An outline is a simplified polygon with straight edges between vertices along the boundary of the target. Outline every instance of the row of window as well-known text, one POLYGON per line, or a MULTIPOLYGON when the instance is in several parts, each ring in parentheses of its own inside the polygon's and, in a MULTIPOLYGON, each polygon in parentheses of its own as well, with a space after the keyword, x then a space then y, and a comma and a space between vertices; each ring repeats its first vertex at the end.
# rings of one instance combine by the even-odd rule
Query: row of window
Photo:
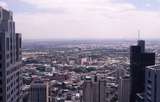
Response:
MULTIPOLYGON (((17 90, 16 92, 13 96, 13 92, 7 95, 7 100, 11 100, 9 101, 13 102, 14 99, 15 101, 15 97, 16 99, 19 94, 19 92, 17 90)), ((18 102, 18 101, 17 100, 17 102, 18 102)))
POLYGON ((17 67, 13 67, 13 68, 8 70, 7 73, 7 75, 9 75, 14 72, 18 70, 19 70, 20 66, 15 66, 17 67))
MULTIPOLYGON (((17 75, 18 71, 17 73, 11 76, 12 77, 7 78, 7 83, 8 83, 19 76, 18 73, 17 75)), ((17 79, 16 81, 18 82, 17 79)))
POLYGON ((18 89, 19 88, 18 79, 17 79, 11 83, 9 84, 11 85, 7 86, 7 90, 8 92, 11 88, 13 92, 14 91, 18 89), (14 88, 14 89, 13 90, 13 88, 14 88))
MULTIPOLYGON (((19 38, 16 40, 16 44, 12 45, 13 44, 12 39, 9 41, 9 38, 6 38, 6 49, 8 52, 11 48, 12 51, 13 47, 17 49, 21 49, 22 44, 21 43, 21 38, 19 38)), ((0 44, 1 46, 1 42, 0 44)))

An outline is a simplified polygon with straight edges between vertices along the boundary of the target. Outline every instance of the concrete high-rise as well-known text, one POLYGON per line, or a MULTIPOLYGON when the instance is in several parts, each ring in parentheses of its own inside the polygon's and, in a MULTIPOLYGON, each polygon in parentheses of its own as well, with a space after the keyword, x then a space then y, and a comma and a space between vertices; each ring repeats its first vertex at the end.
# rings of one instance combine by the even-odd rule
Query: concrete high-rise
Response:
POLYGON ((20 102, 21 100, 21 88, 22 84, 21 77, 21 34, 15 33, 15 23, 13 20, 13 15, 11 11, 6 10, 1 7, 0 8, 0 102, 20 102))
POLYGON ((44 82, 40 80, 36 80, 31 83, 30 94, 30 102, 48 102, 49 98, 49 94, 47 93, 49 93, 48 88, 48 83, 46 82, 44 82))
POLYGON ((100 78, 99 80, 96 75, 92 81, 92 78, 90 77, 86 77, 85 81, 83 85, 83 102, 106 102, 105 99, 106 98, 105 95, 106 97, 105 90, 106 86, 106 82, 105 80, 100 78))
POLYGON ((128 76, 123 76, 125 77, 121 77, 119 81, 118 92, 118 98, 119 102, 129 102, 130 88, 130 77, 128 76))
POLYGON ((146 66, 154 65, 155 63, 155 53, 146 53, 145 50, 145 41, 141 40, 139 40, 137 46, 131 46, 130 51, 130 65, 131 87, 130 98, 130 102, 135 102, 137 92, 138 93, 143 93, 144 91, 145 85, 144 87, 145 79, 145 70, 146 66))
POLYGON ((156 65, 154 66, 150 66, 146 68, 145 75, 145 92, 144 96, 145 102, 160 102, 160 96, 159 98, 160 92, 160 65, 156 65))

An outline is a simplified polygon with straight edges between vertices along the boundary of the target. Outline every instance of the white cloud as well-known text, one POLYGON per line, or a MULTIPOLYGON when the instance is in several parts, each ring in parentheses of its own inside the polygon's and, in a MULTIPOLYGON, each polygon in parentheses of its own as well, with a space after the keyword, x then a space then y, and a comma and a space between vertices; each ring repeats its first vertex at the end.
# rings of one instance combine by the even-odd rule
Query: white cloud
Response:
POLYGON ((122 10, 131 9, 135 9, 134 5, 127 3, 121 3, 123 4, 117 3, 113 3, 113 0, 37 0, 39 1, 35 0, 19 0, 21 1, 32 5, 37 8, 42 9, 46 9, 51 10, 57 8, 62 8, 68 10, 70 10, 72 12, 76 11, 77 13, 77 10, 83 10, 83 11, 87 9, 98 8, 102 8, 108 10, 122 10))
POLYGON ((141 11, 136 8, 133 4, 127 3, 118 3, 114 2, 111 0, 37 0, 20 0, 26 3, 31 4, 40 10, 45 9, 49 10, 49 12, 44 12, 30 13, 32 12, 25 13, 15 14, 17 29, 18 32, 22 32, 24 38, 40 38, 38 39, 47 38, 136 38, 137 36, 137 29, 141 29, 143 38, 150 37, 155 37, 159 36, 160 31, 158 28, 160 25, 160 19, 159 21, 160 16, 159 12, 147 11, 141 11), (58 13, 57 15, 58 10, 62 10, 65 12, 58 13), (55 14, 55 9, 57 10, 55 14))
POLYGON ((145 5, 146 7, 150 7, 153 6, 149 3, 146 3, 145 5))
POLYGON ((6 9, 8 9, 8 7, 7 3, 6 3, 2 1, 0 1, 0 6, 6 9))

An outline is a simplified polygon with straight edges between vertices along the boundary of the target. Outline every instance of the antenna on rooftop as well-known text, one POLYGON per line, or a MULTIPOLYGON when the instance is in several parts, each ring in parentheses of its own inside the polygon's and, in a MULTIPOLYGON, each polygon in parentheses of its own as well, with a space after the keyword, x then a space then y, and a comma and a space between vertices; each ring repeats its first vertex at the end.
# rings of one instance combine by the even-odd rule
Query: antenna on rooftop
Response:
POLYGON ((140 40, 140 33, 141 33, 139 29, 138 31, 138 40, 140 40))

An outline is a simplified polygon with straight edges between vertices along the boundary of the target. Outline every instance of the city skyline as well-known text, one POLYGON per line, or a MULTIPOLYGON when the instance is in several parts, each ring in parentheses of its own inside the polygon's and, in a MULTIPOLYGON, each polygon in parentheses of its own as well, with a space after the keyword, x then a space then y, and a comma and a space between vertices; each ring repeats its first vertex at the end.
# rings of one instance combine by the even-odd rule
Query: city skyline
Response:
MULTIPOLYGON (((85 31, 81 30, 77 37, 71 36, 67 36, 67 32, 62 34, 49 36, 47 32, 44 31, 44 29, 50 32, 54 31, 54 26, 58 25, 59 21, 57 19, 57 24, 50 24, 53 19, 48 19, 47 13, 52 13, 48 10, 53 8, 54 0, 40 0, 37 2, 33 0, 28 1, 24 0, 20 0, 16 2, 7 0, 6 2, 0 1, 0 75, 0 102, 122 102, 160 102, 160 96, 159 98, 160 89, 159 85, 160 73, 160 38, 158 41, 158 36, 152 35, 156 40, 152 39, 151 34, 146 44, 146 39, 142 41, 141 29, 137 31, 137 43, 135 46, 135 40, 131 40, 131 35, 126 36, 125 38, 121 38, 117 35, 112 34, 102 38, 102 35, 90 35, 80 36, 79 34, 85 31), (35 36, 27 35, 31 40, 24 40, 22 45, 22 36, 24 32, 24 39, 27 39, 25 31, 34 33, 39 30, 39 35, 33 34, 35 36), (38 10, 46 13, 37 17, 33 14, 37 14, 38 10), (21 14, 26 18, 17 18, 17 14, 21 14), (18 3, 18 2, 26 5, 12 6, 18 3), (34 13, 28 18, 29 13, 25 13, 25 11, 34 13), (37 6, 37 11, 33 8, 37 6), (19 21, 24 23, 19 25, 19 21), (23 32, 19 30, 25 28, 23 32), (37 30, 34 28, 36 23, 37 30), (19 6, 23 6, 21 10, 19 6), (16 30, 16 27, 21 28, 16 30), (28 5, 28 6, 24 3, 25 1, 28 5), (37 40, 42 38, 44 40, 37 40), (28 11, 29 7, 31 11, 28 11), (112 35, 112 39, 109 37, 112 35), (58 35, 60 38, 58 41, 58 35), (45 33, 45 35, 41 34, 45 33)), ((88 8, 88 4, 93 3, 96 5, 102 4, 107 5, 104 3, 110 4, 110 8, 106 8, 110 10, 115 12, 113 13, 134 11, 138 8, 125 9, 132 6, 127 4, 131 3, 131 1, 126 4, 122 1, 110 1, 100 0, 100 2, 95 0, 89 1, 76 1, 68 0, 72 3, 79 3, 72 8, 76 12, 75 8, 81 8, 82 4, 86 5, 84 8, 90 9, 96 6, 88 8), (117 7, 117 10, 112 8, 117 7), (127 7, 122 9, 121 7, 127 7)), ((148 3, 144 8, 139 5, 139 10, 148 12, 149 11, 155 11, 159 9, 155 4, 153 9, 146 10, 148 8, 154 6, 148 3)), ((54 6, 59 4, 64 6, 68 3, 62 0, 57 2, 54 6)), ((62 24, 59 30, 66 30, 65 25, 62 24)), ((71 29, 78 28, 74 31, 78 31, 79 27, 75 26, 71 29)), ((62 22, 69 25, 66 27, 70 27, 70 23, 62 22)), ((111 26, 114 29, 115 33, 118 29, 111 26)), ((128 20, 129 16, 127 16, 125 20, 128 20)), ((86 32, 91 29, 86 28, 86 32)), ((69 9, 72 5, 68 5, 69 9)), ((129 22, 127 26, 131 26, 129 22)), ((69 21, 69 18, 64 19, 69 21)), ((121 17, 119 20, 124 20, 121 17)), ((83 15, 80 13, 79 17, 83 15)), ((76 22, 75 25, 79 23, 76 22)), ((95 19, 89 18, 93 20, 95 19)), ((70 29, 68 29, 69 33, 70 29)))
POLYGON ((23 39, 91 39, 114 39, 112 38, 119 39, 136 39, 138 35, 136 30, 141 29, 141 38, 148 39, 160 38, 160 30, 157 28, 160 26, 160 22, 159 18, 160 16, 159 12, 160 8, 160 0, 140 0, 142 1, 136 0, 98 0, 66 0, 68 1, 60 0, 61 1, 53 0, 39 0, 37 3, 37 0, 1 0, 0 5, 13 11, 14 13, 14 17, 16 22, 16 32, 23 32, 23 39))

